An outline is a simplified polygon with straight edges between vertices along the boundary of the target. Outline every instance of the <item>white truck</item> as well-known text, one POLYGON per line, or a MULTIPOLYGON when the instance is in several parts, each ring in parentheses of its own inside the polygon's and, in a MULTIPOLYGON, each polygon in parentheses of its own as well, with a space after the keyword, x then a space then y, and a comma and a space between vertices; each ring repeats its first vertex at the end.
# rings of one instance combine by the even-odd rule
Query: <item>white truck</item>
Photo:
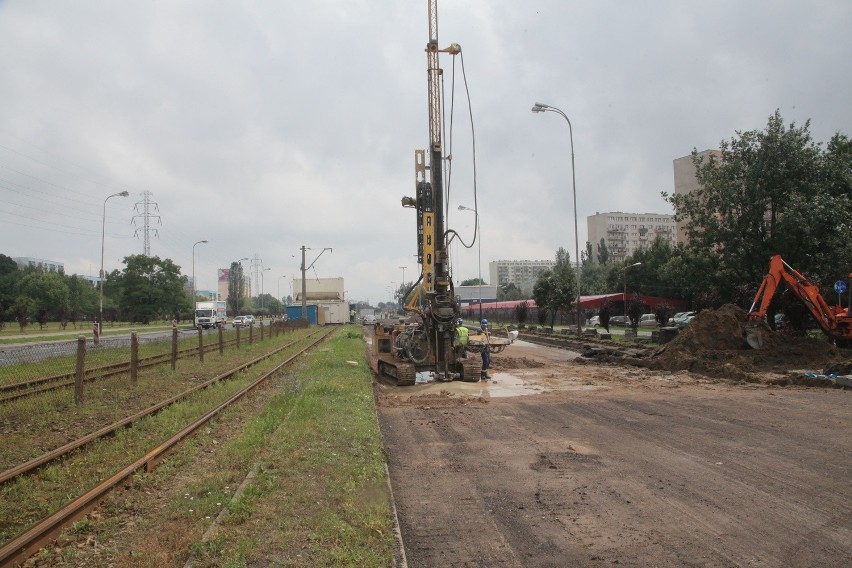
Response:
POLYGON ((224 326, 226 322, 226 301, 208 301, 206 302, 196 302, 194 322, 196 328, 202 328, 207 329, 213 327, 217 327, 221 322, 224 326))

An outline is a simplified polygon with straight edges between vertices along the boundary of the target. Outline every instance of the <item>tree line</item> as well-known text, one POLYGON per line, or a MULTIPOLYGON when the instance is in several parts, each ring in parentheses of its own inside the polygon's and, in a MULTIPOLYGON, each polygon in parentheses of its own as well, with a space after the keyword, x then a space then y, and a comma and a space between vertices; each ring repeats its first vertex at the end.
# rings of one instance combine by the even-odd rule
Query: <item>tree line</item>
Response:
MULTIPOLYGON (((660 238, 621 261, 613 261, 602 238, 594 254, 591 242, 581 254, 579 287, 582 295, 621 293, 626 286, 630 293, 686 300, 694 310, 734 303, 748 309, 768 268, 770 258, 777 253, 819 287, 825 299, 837 298, 832 288, 837 280, 849 280, 852 267, 852 145, 846 135, 838 132, 825 144, 814 142, 809 131, 810 123, 785 125, 779 111, 774 112, 764 130, 740 132, 720 145, 719 156, 702 157, 695 149, 692 153, 699 189, 684 195, 661 194, 673 207, 675 220, 686 224, 687 243, 675 245, 660 238)), ((577 281, 569 253, 561 247, 556 253, 556 266, 540 276, 533 290, 533 299, 549 314, 551 325, 557 313, 570 313, 577 294, 577 281)), ((807 318, 805 310, 796 299, 787 295, 777 298, 771 311, 783 310, 794 324, 807 318)))
MULTIPOLYGON (((101 306, 100 290, 86 279, 76 275, 66 275, 62 272, 49 272, 37 267, 19 268, 15 260, 0 253, 0 330, 8 322, 17 322, 22 330, 31 323, 46 324, 51 321, 59 322, 61 327, 99 318, 101 306)), ((162 259, 156 256, 133 255, 123 258, 124 269, 111 271, 103 280, 103 319, 110 322, 123 321, 138 323, 173 319, 181 321, 193 318, 194 304, 187 277, 171 259, 162 259)), ((267 293, 249 299, 244 296, 244 279, 241 268, 237 262, 237 271, 232 268, 229 292, 233 287, 240 301, 229 300, 229 313, 278 314, 283 308, 281 301, 267 293)))

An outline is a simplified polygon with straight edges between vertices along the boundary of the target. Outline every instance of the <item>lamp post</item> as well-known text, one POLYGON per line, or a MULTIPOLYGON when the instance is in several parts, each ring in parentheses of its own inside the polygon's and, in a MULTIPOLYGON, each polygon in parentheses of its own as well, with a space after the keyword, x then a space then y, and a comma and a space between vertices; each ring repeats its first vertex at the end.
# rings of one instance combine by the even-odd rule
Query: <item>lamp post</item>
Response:
MULTIPOLYGON (((240 293, 241 283, 236 281, 236 294, 234 304, 234 316, 240 315, 240 293)), ((241 280, 243 279, 241 262, 245 260, 250 260, 247 256, 234 262, 233 264, 239 264, 240 266, 239 275, 238 275, 241 280)))
POLYGON ((196 294, 195 268, 195 247, 197 244, 208 243, 208 240, 204 239, 193 244, 192 251, 192 295, 193 309, 195 308, 195 304, 197 299, 196 294))
POLYGON ((581 305, 580 282, 580 264, 578 234, 577 203, 575 170, 572 126, 570 121, 566 114, 558 108, 545 104, 536 102, 531 110, 535 113, 544 112, 554 112, 562 116, 568 124, 569 128, 569 135, 571 151, 572 181, 574 212, 575 246, 575 256, 577 291, 577 328, 578 336, 582 335, 581 324, 581 305))
POLYGON ((640 261, 635 263, 624 267, 624 290, 623 295, 624 315, 627 316, 627 302, 626 298, 627 294, 627 269, 638 266, 642 264, 640 261))
POLYGON ((105 215, 106 203, 110 198, 118 196, 125 197, 129 196, 129 192, 125 190, 121 192, 110 195, 105 198, 103 206, 102 229, 102 243, 100 277, 99 308, 99 316, 98 325, 99 335, 102 331, 103 311, 103 288, 105 276, 104 269, 104 252, 105 230, 105 215))
POLYGON ((481 236, 479 232, 480 225, 479 224, 479 218, 477 209, 467 207, 463 205, 459 205, 457 210, 461 211, 465 210, 474 212, 475 216, 475 239, 477 240, 478 250, 478 269, 479 291, 479 316, 480 322, 483 318, 483 311, 482 302, 483 304, 482 291, 481 264, 481 236))
POLYGON ((282 278, 286 278, 286 275, 282 275, 284 276, 279 276, 277 282, 277 297, 279 301, 280 301, 282 305, 285 304, 282 297, 280 295, 280 281, 282 278))

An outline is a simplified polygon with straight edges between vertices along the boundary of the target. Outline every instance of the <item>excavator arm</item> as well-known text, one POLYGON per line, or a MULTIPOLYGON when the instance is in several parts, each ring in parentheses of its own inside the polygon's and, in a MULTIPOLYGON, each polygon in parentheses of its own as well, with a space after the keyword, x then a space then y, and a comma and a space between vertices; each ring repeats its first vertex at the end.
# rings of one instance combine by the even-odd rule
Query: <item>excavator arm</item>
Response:
POLYGON ((829 306, 820 293, 818 287, 784 261, 780 255, 776 255, 771 258, 768 272, 764 278, 748 313, 745 329, 748 344, 754 348, 760 348, 767 330, 765 318, 769 305, 782 283, 786 283, 790 290, 805 306, 825 334, 842 342, 852 341, 852 331, 847 311, 842 308, 829 306))

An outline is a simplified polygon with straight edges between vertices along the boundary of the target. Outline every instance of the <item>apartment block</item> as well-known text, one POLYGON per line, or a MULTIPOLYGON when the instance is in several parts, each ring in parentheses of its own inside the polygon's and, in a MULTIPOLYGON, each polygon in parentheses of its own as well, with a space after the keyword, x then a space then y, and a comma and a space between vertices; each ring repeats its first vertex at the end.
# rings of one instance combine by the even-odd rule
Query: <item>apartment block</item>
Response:
MULTIPOLYGON (((696 177, 696 170, 693 161, 692 154, 673 160, 674 186, 674 194, 679 195, 687 194, 699 188, 700 186, 696 177)), ((687 239, 685 231, 686 222, 682 221, 676 223, 675 243, 687 243, 687 239)), ((717 159, 721 159, 721 152, 718 150, 705 150, 697 154, 706 161, 713 155, 717 159)))
POLYGON ((491 285, 501 286, 512 283, 526 294, 531 294, 534 285, 540 274, 555 267, 555 260, 498 260, 489 263, 489 276, 491 285))
POLYGON ((593 254, 597 255, 600 251, 600 240, 604 240, 611 260, 623 261, 636 251, 650 245, 656 238, 660 237, 674 244, 676 225, 672 214, 649 213, 607 212, 593 215, 587 217, 588 240, 592 245, 593 254))

